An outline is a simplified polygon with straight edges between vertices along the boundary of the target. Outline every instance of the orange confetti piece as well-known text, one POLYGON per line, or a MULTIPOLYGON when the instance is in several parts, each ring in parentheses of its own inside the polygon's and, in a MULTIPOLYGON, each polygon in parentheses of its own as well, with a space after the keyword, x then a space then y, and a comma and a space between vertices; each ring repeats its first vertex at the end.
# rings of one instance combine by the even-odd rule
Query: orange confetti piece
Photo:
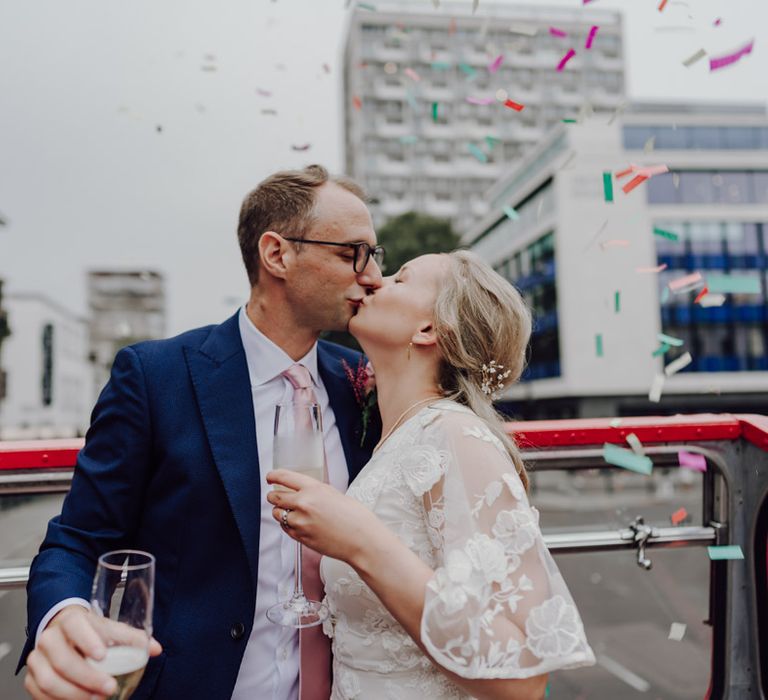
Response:
POLYGON ((658 11, 661 12, 663 11, 668 1, 669 0, 661 0, 661 1, 658 7, 658 11))
POLYGON ((362 106, 362 101, 360 97, 356 95, 353 98, 353 105, 356 110, 361 110, 362 106))
POLYGON ((615 176, 618 180, 630 174, 634 171, 634 166, 630 166, 630 167, 626 169, 616 173, 615 176))
POLYGON ((524 109, 524 105, 513 101, 511 99, 507 99, 504 103, 504 105, 514 110, 519 112, 524 109))
POLYGON ((671 521, 673 525, 677 525, 684 521, 688 516, 687 510, 683 506, 671 515, 671 521))
POLYGON ((625 185, 624 185, 622 189, 626 195, 628 194, 639 185, 649 178, 645 175, 641 175, 637 175, 625 185))
POLYGON ((708 287, 705 286, 699 293, 694 300, 694 303, 699 303, 703 297, 707 295, 709 290, 708 291, 708 287))

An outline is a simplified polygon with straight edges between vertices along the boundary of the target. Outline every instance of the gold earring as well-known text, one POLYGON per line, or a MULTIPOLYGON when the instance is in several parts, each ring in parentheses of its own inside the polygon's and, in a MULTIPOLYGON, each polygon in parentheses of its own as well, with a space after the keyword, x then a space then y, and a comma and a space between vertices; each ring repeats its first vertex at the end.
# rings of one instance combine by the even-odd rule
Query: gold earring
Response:
POLYGON ((411 348, 413 347, 413 343, 411 342, 409 342, 409 344, 407 352, 407 357, 409 361, 411 358, 411 348))

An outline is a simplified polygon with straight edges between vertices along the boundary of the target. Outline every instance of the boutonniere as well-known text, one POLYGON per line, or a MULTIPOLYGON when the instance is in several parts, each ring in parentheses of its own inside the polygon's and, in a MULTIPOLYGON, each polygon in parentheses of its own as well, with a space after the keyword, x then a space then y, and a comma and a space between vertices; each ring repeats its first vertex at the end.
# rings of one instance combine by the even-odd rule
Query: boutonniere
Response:
POLYGON ((355 370, 342 358, 344 371, 350 383, 357 403, 361 410, 362 432, 360 446, 363 446, 371 416, 371 412, 377 401, 374 371, 370 362, 366 362, 362 356, 355 370))

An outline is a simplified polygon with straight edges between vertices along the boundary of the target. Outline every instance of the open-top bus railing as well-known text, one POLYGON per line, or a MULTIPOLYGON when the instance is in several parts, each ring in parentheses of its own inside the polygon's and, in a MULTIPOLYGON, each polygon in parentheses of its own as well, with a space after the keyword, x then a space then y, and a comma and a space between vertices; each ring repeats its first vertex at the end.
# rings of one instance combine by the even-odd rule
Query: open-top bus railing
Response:
MULTIPOLYGON (((602 444, 625 444, 628 434, 635 434, 656 468, 677 467, 679 450, 700 454, 706 459, 707 469, 702 475, 702 523, 669 527, 646 525, 642 513, 618 528, 581 532, 545 533, 546 542, 552 553, 577 553, 634 549, 640 569, 651 569, 654 549, 732 544, 741 546, 745 559, 710 562, 708 623, 712 626, 712 662, 708 698, 763 700, 768 696, 768 588, 766 583, 768 563, 768 417, 749 415, 706 415, 689 416, 578 420, 514 423, 509 426, 523 450, 523 457, 534 478, 540 473, 556 470, 569 471, 619 469, 604 462, 602 444)), ((51 440, 0 443, 0 496, 67 492, 82 440, 51 440)), ((0 567, 0 589, 20 588, 27 582, 28 566, 0 567)))

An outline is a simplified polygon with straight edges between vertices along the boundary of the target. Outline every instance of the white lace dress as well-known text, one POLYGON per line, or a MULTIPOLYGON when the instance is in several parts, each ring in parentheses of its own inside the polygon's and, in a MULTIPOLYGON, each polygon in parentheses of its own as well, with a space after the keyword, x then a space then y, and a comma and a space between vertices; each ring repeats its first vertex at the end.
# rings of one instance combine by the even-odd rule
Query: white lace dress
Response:
MULTIPOLYGON (((504 447, 479 417, 464 406, 444 400, 425 408, 407 421, 386 441, 349 487, 348 494, 370 508, 402 541, 436 572, 427 587, 420 637, 435 662, 465 678, 526 678, 559 669, 594 664, 594 655, 587 642, 581 619, 559 570, 544 543, 538 524, 538 512, 529 505, 522 483, 504 447)), ((345 563, 325 556, 320 565, 331 615, 323 629, 333 639, 334 679, 332 700, 374 699, 415 700, 470 697, 435 667, 352 568, 345 563)))

